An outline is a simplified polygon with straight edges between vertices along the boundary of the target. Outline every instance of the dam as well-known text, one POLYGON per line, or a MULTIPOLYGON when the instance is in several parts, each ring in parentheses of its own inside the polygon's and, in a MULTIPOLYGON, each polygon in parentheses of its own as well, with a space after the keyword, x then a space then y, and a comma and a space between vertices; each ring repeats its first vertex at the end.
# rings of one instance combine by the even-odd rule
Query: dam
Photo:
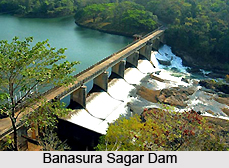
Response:
MULTIPOLYGON (((121 78, 124 78, 124 72, 126 67, 131 65, 132 66, 137 67, 139 59, 151 60, 151 53, 152 49, 158 50, 160 43, 164 43, 164 34, 165 28, 161 27, 156 30, 148 34, 142 38, 135 41, 119 51, 109 56, 74 76, 76 79, 74 83, 67 87, 55 87, 45 92, 43 96, 45 97, 47 101, 55 100, 56 101, 60 101, 66 97, 70 95, 71 104, 79 104, 83 108, 87 109, 87 103, 86 99, 88 94, 86 84, 91 81, 93 81, 93 85, 98 87, 107 92, 109 78, 109 74, 107 71, 110 67, 111 73, 121 78)), ((72 134, 73 132, 90 141, 95 139, 87 136, 91 134, 86 132, 82 126, 83 133, 81 134, 78 128, 77 131, 71 131, 75 129, 71 125, 68 129, 72 134)), ((12 129, 9 121, 4 123, 5 128, 1 130, 1 138, 11 133, 12 129)), ((60 119, 59 127, 61 132, 67 133, 66 124, 69 120, 60 119), (64 122, 66 126, 60 126, 64 122)), ((97 137, 104 133, 104 131, 92 130, 96 135, 92 135, 97 137)), ((105 120, 105 118, 97 118, 100 122, 105 120)), ((78 123, 75 123, 75 127, 82 127, 80 125, 76 125, 78 123)), ((24 124, 18 124, 19 128, 24 124)), ((70 136, 76 137, 74 134, 70 136)), ((63 136, 68 137, 68 134, 63 136)), ((120 116, 118 114, 116 117, 120 116)))

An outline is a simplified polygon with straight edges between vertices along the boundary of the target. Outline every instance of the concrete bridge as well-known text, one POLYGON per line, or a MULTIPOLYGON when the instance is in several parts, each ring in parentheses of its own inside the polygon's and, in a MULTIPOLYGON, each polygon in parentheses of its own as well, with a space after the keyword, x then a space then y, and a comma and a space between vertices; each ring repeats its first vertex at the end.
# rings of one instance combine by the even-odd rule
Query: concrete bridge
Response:
POLYGON ((150 61, 151 59, 151 53, 152 49, 158 50, 160 43, 164 43, 164 28, 160 28, 155 31, 150 33, 144 37, 130 44, 121 50, 104 59, 85 70, 76 75, 75 76, 76 80, 73 84, 68 87, 56 87, 48 91, 46 95, 47 100, 55 99, 60 100, 71 94, 71 103, 75 103, 79 104, 83 107, 86 107, 86 98, 87 92, 86 93, 87 86, 83 85, 92 80, 93 80, 93 85, 96 85, 105 91, 107 91, 108 85, 108 74, 107 69, 112 67, 112 72, 122 78, 124 77, 125 66, 129 64, 137 68, 139 58, 142 57, 150 61))
MULTIPOLYGON (((70 94, 71 103, 76 103, 80 105, 86 109, 86 104, 87 88, 85 84, 93 79, 93 84, 99 87, 105 91, 107 91, 108 87, 108 74, 107 70, 111 67, 113 73, 117 75, 122 78, 124 77, 125 66, 129 65, 137 67, 138 63, 138 59, 141 57, 150 61, 151 59, 151 53, 152 49, 158 50, 160 43, 164 43, 164 34, 165 28, 163 27, 158 28, 158 29, 135 41, 119 51, 102 60, 76 75, 75 76, 76 79, 74 83, 67 87, 62 86, 60 87, 55 87, 47 91, 44 95, 47 101, 54 100, 52 99, 60 100, 64 98, 70 94)), ((0 119, 0 140, 6 135, 12 132, 10 120, 7 118, 2 121, 0 119)))

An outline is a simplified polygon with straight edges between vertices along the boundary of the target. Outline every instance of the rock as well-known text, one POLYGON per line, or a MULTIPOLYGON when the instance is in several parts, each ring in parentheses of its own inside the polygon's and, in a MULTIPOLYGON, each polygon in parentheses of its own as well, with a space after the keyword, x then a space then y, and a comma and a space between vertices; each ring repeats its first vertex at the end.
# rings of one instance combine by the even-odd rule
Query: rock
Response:
POLYGON ((225 108, 221 110, 227 115, 228 117, 229 115, 229 109, 227 108, 225 108))
POLYGON ((196 80, 192 80, 193 87, 194 86, 200 85, 198 84, 200 83, 196 80))
POLYGON ((160 72, 162 71, 156 71, 155 73, 156 75, 160 75, 160 72))
POLYGON ((181 101, 176 97, 178 96, 171 96, 167 98, 163 101, 163 103, 168 104, 174 106, 185 107, 188 105, 183 102, 185 101, 181 101))
POLYGON ((214 91, 218 92, 222 92, 226 94, 229 94, 229 84, 220 82, 216 82, 215 80, 202 80, 198 83, 202 86, 203 86, 208 89, 212 89, 214 91))
POLYGON ((214 73, 213 72, 205 75, 211 78, 224 78, 226 76, 224 74, 214 73))
POLYGON ((190 83, 190 79, 184 78, 183 78, 180 80, 186 83, 190 83))
POLYGON ((226 94, 229 94, 229 84, 225 84, 227 83, 218 85, 217 89, 222 92, 226 94))
POLYGON ((163 65, 170 66, 171 65, 171 61, 169 60, 163 60, 157 59, 159 63, 163 65))
POLYGON ((158 96, 157 99, 159 102, 163 102, 166 98, 164 94, 162 94, 158 96))
POLYGON ((174 67, 172 67, 171 70, 173 72, 180 72, 180 70, 178 68, 174 67))
POLYGON ((164 80, 152 74, 150 76, 151 78, 160 82, 164 82, 164 80))
POLYGON ((203 86, 200 90, 205 92, 208 93, 212 94, 216 94, 218 93, 213 90, 209 89, 208 89, 204 87, 203 86))
POLYGON ((156 98, 158 95, 159 97, 160 90, 152 90, 147 88, 143 86, 139 88, 138 87, 137 94, 137 95, 141 96, 143 98, 148 101, 155 103, 156 103, 158 102, 156 98))
POLYGON ((191 68, 189 67, 188 69, 187 67, 187 72, 192 73, 202 73, 199 68, 193 68, 195 67, 191 68))
POLYGON ((179 87, 172 87, 174 88, 162 89, 159 95, 157 96, 157 100, 161 103, 169 104, 169 105, 181 107, 185 107, 188 105, 184 102, 188 100, 188 96, 192 95, 195 91, 195 90, 191 88, 179 87))
POLYGON ((213 111, 209 110, 207 110, 207 113, 212 114, 214 117, 215 113, 213 111))
POLYGON ((215 90, 214 84, 215 86, 215 81, 213 80, 201 80, 199 83, 200 85, 206 87, 204 88, 215 90))
POLYGON ((229 106, 229 98, 216 97, 215 99, 214 97, 214 100, 222 104, 225 104, 229 106))
POLYGON ((189 98, 189 96, 193 94, 195 91, 193 88, 189 87, 175 87, 159 90, 152 90, 142 86, 143 87, 138 88, 137 90, 137 94, 146 100, 147 100, 154 103, 158 103, 158 102, 171 105, 174 106, 181 107, 185 107, 187 106, 186 102, 189 98))

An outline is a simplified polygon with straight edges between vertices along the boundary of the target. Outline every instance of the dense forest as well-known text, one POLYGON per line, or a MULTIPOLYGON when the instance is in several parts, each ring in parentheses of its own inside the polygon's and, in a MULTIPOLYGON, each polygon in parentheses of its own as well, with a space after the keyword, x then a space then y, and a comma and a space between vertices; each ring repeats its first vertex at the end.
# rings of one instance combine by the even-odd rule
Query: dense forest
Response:
MULTIPOLYGON (((163 25, 167 28, 165 32, 166 42, 172 48, 174 52, 182 57, 184 62, 189 66, 216 71, 226 76, 226 82, 229 82, 229 17, 229 0, 223 0, 103 0, 0 0, 0 14, 12 14, 18 17, 28 17, 47 18, 69 16, 74 16, 77 25, 123 35, 132 36, 137 33, 144 35, 163 25)), ((52 141, 56 136, 49 134, 56 129, 57 117, 65 117, 70 111, 57 101, 41 102, 41 108, 36 108, 41 94, 31 94, 32 89, 38 86, 42 87, 51 84, 61 85, 70 83, 73 79, 70 75, 74 70, 73 68, 78 62, 54 64, 60 60, 65 58, 64 53, 65 49, 60 49, 56 51, 45 41, 37 43, 33 48, 29 45, 34 40, 31 36, 24 41, 19 41, 16 36, 10 44, 6 40, 0 41, 1 58, 0 63, 1 75, 0 82, 4 91, 0 95, 0 118, 10 117, 14 133, 13 138, 7 137, 2 146, 8 150, 20 150, 17 129, 17 121, 25 121, 27 126, 33 131, 38 128, 43 135, 37 142, 46 150, 60 150, 53 147, 53 144, 60 148, 59 139, 52 141), (24 117, 17 117, 22 114, 21 106, 37 109, 24 117), (18 91, 24 95, 19 98, 15 98, 18 91)), ((229 150, 228 141, 229 122, 201 116, 205 112, 216 115, 212 110, 197 111, 192 110, 182 113, 174 113, 172 108, 163 105, 164 110, 145 108, 141 115, 135 115, 127 119, 122 117, 109 126, 106 136, 102 137, 100 142, 95 149, 100 150, 195 150, 229 150)), ((229 105, 228 84, 215 80, 202 80, 192 85, 201 85, 207 89, 199 90, 211 94, 212 98, 207 93, 207 99, 229 105)), ((154 91, 146 88, 144 94, 162 103, 173 105, 183 97, 188 91, 193 92, 191 87, 183 90, 176 86, 176 92, 171 88, 154 91), (176 93, 181 92, 182 96, 176 93)), ((150 78, 157 80, 161 83, 169 82, 150 73, 150 78)), ((227 108, 221 109, 227 117, 229 113, 227 108)), ((139 93, 143 90, 138 89, 136 94, 144 99, 139 93)), ((186 94, 190 96, 194 94, 186 94)))
POLYGON ((56 17, 68 15, 72 15, 74 12, 76 8, 76 4, 75 4, 74 0, 0 0, 0 13, 10 13, 18 15, 16 16, 31 17, 56 17))
POLYGON ((102 20, 104 24, 107 24, 108 18, 112 19, 115 28, 126 30, 133 30, 134 28, 138 29, 137 33, 142 30, 152 30, 161 23, 165 24, 169 27, 166 32, 167 42, 173 49, 176 54, 188 56, 190 57, 183 57, 186 64, 191 66, 195 65, 200 68, 210 69, 227 70, 229 69, 229 29, 228 30, 229 22, 229 2, 225 0, 213 0, 209 1, 205 0, 132 0, 125 1, 127 0, 119 1, 119 3, 116 2, 111 4, 109 0, 108 4, 99 4, 88 1, 89 5, 77 11, 76 16, 77 21, 81 19, 86 20, 93 17, 93 22, 98 22, 102 20), (111 6, 115 9, 111 10, 111 6), (105 6, 109 4, 109 7, 105 6))
POLYGON ((157 28, 158 26, 157 20, 157 16, 152 13, 151 11, 146 11, 144 6, 138 4, 133 2, 125 1, 127 2, 115 3, 93 4, 77 10, 75 17, 76 23, 88 27, 96 28, 102 30, 109 32, 127 35, 131 36, 136 33, 141 34, 145 34, 157 28))
POLYGON ((229 70, 229 17, 229 1, 225 0, 38 0, 0 0, 0 12, 5 13, 10 12, 19 16, 32 17, 53 17, 71 15, 75 14, 76 23, 82 25, 89 27, 95 27, 100 30, 104 27, 111 32, 115 32, 121 34, 133 34, 141 32, 145 33, 153 30, 161 24, 166 24, 168 28, 166 32, 166 36, 168 45, 172 46, 173 50, 179 55, 189 55, 189 57, 183 57, 186 64, 193 65, 203 68, 225 70, 229 70), (128 30, 128 33, 124 33, 128 30))

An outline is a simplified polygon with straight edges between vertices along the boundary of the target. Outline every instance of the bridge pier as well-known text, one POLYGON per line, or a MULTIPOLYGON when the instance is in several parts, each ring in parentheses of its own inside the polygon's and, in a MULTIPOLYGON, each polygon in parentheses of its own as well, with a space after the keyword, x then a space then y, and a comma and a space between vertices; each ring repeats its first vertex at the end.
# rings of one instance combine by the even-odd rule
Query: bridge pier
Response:
POLYGON ((107 91, 108 87, 108 72, 103 72, 103 73, 96 77, 93 81, 94 85, 97 85, 98 86, 105 91, 107 91))
POLYGON ((151 57, 152 45, 151 43, 147 43, 146 45, 139 50, 139 55, 144 57, 149 61, 151 61, 151 57))
POLYGON ((165 36, 164 32, 159 38, 160 38, 160 42, 164 44, 166 43, 165 36))
POLYGON ((152 46, 152 47, 154 50, 158 50, 160 46, 160 38, 158 38, 151 40, 152 46))
POLYGON ((126 63, 130 63, 128 64, 135 66, 133 67, 137 67, 138 66, 139 52, 137 51, 135 52, 128 57, 126 59, 126 63))
POLYGON ((84 86, 82 86, 77 90, 72 93, 71 92, 70 99, 70 104, 74 103, 73 104, 77 103, 83 107, 85 108, 86 106, 86 95, 87 95, 86 91, 87 87, 83 85, 84 86))
POLYGON ((123 60, 121 61, 112 67, 112 72, 116 74, 122 78, 124 78, 125 65, 125 61, 123 60))

